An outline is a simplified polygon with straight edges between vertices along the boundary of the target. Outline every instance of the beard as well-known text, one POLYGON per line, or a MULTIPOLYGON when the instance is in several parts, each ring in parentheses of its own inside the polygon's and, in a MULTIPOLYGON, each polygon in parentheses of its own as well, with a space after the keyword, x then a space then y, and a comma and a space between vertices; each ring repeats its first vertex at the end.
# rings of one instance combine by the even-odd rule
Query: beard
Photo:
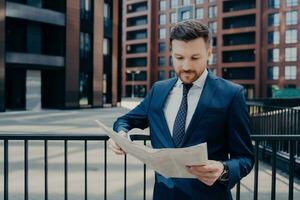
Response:
POLYGON ((184 83, 188 84, 192 83, 199 78, 200 74, 199 76, 196 71, 191 70, 185 71, 182 70, 178 72, 177 75, 181 80, 184 83))

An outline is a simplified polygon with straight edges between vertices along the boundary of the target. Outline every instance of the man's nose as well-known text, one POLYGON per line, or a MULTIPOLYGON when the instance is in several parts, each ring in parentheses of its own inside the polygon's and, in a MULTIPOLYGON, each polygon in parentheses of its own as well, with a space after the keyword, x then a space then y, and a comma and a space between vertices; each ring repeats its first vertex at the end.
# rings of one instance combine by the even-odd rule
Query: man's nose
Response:
POLYGON ((185 61, 182 66, 182 69, 186 71, 190 70, 191 66, 189 61, 185 61))

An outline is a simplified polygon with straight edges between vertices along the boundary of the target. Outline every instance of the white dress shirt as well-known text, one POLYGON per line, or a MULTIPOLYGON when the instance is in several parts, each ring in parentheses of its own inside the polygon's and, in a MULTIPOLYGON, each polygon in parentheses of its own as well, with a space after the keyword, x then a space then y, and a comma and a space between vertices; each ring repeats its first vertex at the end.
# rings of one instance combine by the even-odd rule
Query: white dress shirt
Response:
MULTIPOLYGON (((173 128, 176 116, 178 112, 181 102, 183 94, 183 86, 182 82, 178 77, 178 80, 171 91, 170 92, 166 100, 164 107, 164 113, 167 124, 171 134, 173 137, 173 128)), ((196 108, 202 92, 208 73, 207 68, 197 80, 193 82, 193 85, 189 91, 188 94, 187 98, 188 102, 188 108, 187 112, 185 130, 186 130, 191 120, 196 108)))

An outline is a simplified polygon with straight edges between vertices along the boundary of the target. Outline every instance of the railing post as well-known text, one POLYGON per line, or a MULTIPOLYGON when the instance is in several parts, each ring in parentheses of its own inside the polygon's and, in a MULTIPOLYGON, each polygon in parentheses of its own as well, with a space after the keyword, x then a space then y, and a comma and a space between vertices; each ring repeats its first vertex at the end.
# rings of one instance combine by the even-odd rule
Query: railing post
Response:
POLYGON ((238 182, 236 188, 236 200, 240 200, 240 182, 238 182))
POLYGON ((272 176, 271 193, 271 200, 275 200, 276 198, 276 167, 277 151, 277 146, 276 142, 278 141, 272 141, 272 176))
POLYGON ((64 200, 68 200, 68 141, 66 140, 64 140, 64 180, 65 178, 64 183, 64 198, 65 196, 64 200))
POLYGON ((107 141, 105 138, 104 145, 104 200, 107 200, 107 141))
POLYGON ((125 153, 124 158, 124 200, 128 199, 127 198, 127 156, 125 153))
MULTIPOLYGON (((144 176, 144 180, 142 181, 144 181, 143 194, 143 199, 146 200, 146 164, 144 164, 143 167, 144 176)), ((146 140, 144 140, 144 145, 146 145, 146 140)))
POLYGON ((84 178, 85 182, 84 187, 85 192, 84 197, 85 195, 85 200, 89 199, 87 197, 87 140, 84 140, 84 168, 85 174, 84 172, 85 180, 84 178))
POLYGON ((8 140, 4 140, 4 199, 7 200, 8 200, 9 192, 8 184, 9 174, 9 165, 8 160, 9 162, 8 157, 8 140))
POLYGON ((294 149, 295 145, 295 141, 291 141, 290 139, 290 149, 289 160, 290 158, 289 163, 290 161, 289 166, 289 196, 288 194, 289 198, 287 199, 292 200, 293 200, 293 189, 294 183, 295 167, 295 153, 294 149))
POLYGON ((24 200, 28 200, 28 140, 24 140, 24 194, 25 192, 24 196, 24 200))
POLYGON ((255 161, 254 176, 254 198, 252 199, 257 200, 258 198, 258 178, 259 162, 259 158, 258 160, 259 154, 259 141, 256 140, 255 143, 255 161))
POLYGON ((48 141, 46 140, 44 140, 44 180, 45 184, 44 182, 45 188, 44 187, 45 192, 45 200, 48 200, 48 141))

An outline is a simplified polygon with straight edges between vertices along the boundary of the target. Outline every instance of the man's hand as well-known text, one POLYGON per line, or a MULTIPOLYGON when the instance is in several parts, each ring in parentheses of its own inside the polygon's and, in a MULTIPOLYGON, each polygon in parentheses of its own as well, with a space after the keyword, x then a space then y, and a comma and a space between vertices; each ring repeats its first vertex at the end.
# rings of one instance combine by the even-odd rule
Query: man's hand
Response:
POLYGON ((187 171, 192 174, 196 176, 198 179, 199 180, 209 186, 212 186, 218 179, 222 173, 224 169, 224 167, 222 163, 218 161, 210 160, 209 159, 208 164, 204 165, 199 165, 187 166, 187 171))
MULTIPOLYGON (((121 149, 117 143, 116 143, 110 138, 108 141, 109 148, 116 154, 119 155, 123 155, 127 153, 121 149)), ((117 133, 124 137, 127 137, 127 133, 123 131, 121 131, 117 133)))

